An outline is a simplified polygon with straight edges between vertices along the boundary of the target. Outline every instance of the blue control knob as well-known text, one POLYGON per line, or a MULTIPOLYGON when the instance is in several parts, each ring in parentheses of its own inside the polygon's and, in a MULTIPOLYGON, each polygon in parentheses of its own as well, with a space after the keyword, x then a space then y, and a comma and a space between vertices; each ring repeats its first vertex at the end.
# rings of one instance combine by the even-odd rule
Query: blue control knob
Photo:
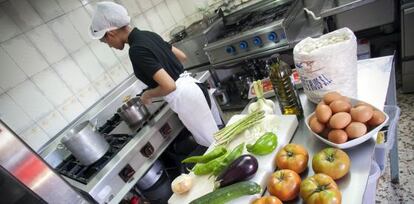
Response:
POLYGON ((236 53, 235 52, 235 48, 232 46, 227 46, 226 48, 226 52, 230 54, 236 53))
POLYGON ((243 49, 247 49, 248 47, 248 43, 245 41, 241 41, 239 45, 240 48, 243 49))
POLYGON ((257 36, 253 38, 253 41, 256 46, 261 46, 262 45, 262 41, 260 37, 257 36))
POLYGON ((278 42, 279 40, 277 34, 275 32, 271 32, 270 34, 269 32, 268 39, 269 41, 278 42))

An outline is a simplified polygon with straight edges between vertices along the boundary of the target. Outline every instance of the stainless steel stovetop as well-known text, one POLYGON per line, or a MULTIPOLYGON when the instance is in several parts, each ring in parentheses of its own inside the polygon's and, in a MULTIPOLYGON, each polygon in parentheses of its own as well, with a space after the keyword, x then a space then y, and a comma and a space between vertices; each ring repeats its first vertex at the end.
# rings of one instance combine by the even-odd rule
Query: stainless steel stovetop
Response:
POLYGON ((265 0, 223 17, 222 32, 218 38, 214 41, 209 42, 204 49, 206 52, 212 65, 215 67, 241 61, 242 60, 260 57, 291 48, 293 40, 297 38, 296 33, 303 27, 310 26, 305 22, 309 21, 303 13, 303 2, 299 0, 265 0))
POLYGON ((73 186, 91 197, 99 203, 118 203, 125 196, 168 146, 184 127, 176 114, 171 110, 166 102, 159 102, 151 104, 148 108, 151 116, 142 126, 132 129, 124 122, 120 120, 119 116, 113 114, 118 106, 122 103, 122 99, 127 95, 136 95, 142 91, 141 85, 133 76, 109 94, 59 134, 41 153, 42 157, 73 186), (64 148, 59 144, 61 139, 71 128, 85 120, 98 121, 98 130, 105 135, 105 139, 111 144, 110 150, 99 160, 90 166, 83 166, 64 148))

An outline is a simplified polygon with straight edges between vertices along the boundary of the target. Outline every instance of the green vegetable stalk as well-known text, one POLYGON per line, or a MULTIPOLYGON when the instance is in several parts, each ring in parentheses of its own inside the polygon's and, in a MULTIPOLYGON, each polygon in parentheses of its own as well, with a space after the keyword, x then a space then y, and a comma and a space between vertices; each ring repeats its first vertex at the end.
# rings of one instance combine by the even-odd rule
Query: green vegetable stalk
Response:
POLYGON ((258 139, 256 141, 253 145, 251 144, 247 144, 246 147, 247 151, 255 155, 265 155, 271 153, 277 146, 277 136, 273 133, 271 132, 267 132, 258 139))
POLYGON ((189 157, 183 160, 182 163, 206 163, 210 161, 227 153, 227 149, 225 147, 221 146, 217 146, 217 147, 208 153, 200 156, 195 156, 189 157))

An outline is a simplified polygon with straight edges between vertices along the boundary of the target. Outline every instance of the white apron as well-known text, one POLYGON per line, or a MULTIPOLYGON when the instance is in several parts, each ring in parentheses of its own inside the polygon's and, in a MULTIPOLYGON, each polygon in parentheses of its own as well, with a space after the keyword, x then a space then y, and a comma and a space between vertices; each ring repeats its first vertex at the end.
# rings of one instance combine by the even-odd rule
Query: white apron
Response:
POLYGON ((202 91, 198 85, 197 86, 198 81, 191 77, 189 73, 185 72, 186 73, 181 74, 179 79, 175 81, 176 86, 176 90, 165 96, 164 95, 164 100, 167 101, 172 110, 177 113, 180 119, 188 130, 191 132, 196 142, 201 145, 208 147, 214 141, 213 134, 218 131, 217 126, 204 95, 202 91))

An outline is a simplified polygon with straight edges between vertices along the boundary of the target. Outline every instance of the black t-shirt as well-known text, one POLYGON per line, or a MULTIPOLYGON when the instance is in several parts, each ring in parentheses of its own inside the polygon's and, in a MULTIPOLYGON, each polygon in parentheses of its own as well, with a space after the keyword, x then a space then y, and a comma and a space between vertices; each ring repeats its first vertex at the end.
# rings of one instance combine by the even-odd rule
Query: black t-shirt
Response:
POLYGON ((128 37, 128 41, 130 46, 129 52, 129 56, 133 66, 135 76, 144 83, 150 88, 154 88, 158 86, 158 83, 153 79, 153 75, 161 68, 165 69, 168 74, 174 79, 174 81, 178 79, 180 74, 184 72, 183 66, 180 62, 176 57, 172 51, 172 46, 168 43, 163 40, 158 34, 152 32, 139 30, 135 27, 130 33, 128 37))

